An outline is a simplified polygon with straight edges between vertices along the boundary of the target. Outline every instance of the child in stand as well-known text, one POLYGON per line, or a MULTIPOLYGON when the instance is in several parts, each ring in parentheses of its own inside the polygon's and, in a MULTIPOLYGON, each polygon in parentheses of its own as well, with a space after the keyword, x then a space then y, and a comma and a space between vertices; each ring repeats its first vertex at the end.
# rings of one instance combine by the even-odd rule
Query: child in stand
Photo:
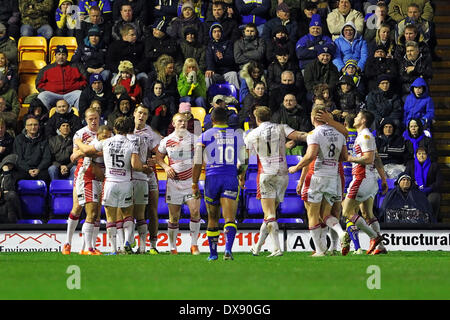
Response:
POLYGON ((118 85, 122 85, 126 90, 128 94, 134 103, 140 103, 142 100, 142 89, 138 82, 137 83, 136 77, 133 65, 129 60, 125 60, 120 62, 118 69, 119 72, 113 78, 111 82, 113 89, 118 85))

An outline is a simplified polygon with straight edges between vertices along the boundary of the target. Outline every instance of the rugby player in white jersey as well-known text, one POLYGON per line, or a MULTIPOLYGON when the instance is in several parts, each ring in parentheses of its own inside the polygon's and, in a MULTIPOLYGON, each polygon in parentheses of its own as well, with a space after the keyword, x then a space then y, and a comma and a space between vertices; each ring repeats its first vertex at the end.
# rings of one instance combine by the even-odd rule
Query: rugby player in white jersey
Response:
MULTIPOLYGON (((149 253, 153 255, 158 254, 157 245, 158 228, 159 228, 157 209, 159 196, 158 184, 156 170, 156 163, 152 158, 152 154, 156 154, 161 137, 150 126, 146 124, 149 114, 148 109, 141 104, 135 108, 134 115, 134 134, 143 137, 148 148, 147 151, 147 165, 152 168, 154 172, 147 175, 148 189, 148 202, 147 209, 149 221, 146 233, 149 232, 150 246, 149 253)), ((139 227, 142 228, 141 232, 144 232, 144 227, 139 227)))
POLYGON ((131 181, 131 170, 142 171, 146 173, 151 173, 147 165, 142 163, 139 157, 139 153, 138 146, 126 138, 127 134, 133 132, 134 127, 132 118, 120 117, 114 121, 114 128, 115 136, 105 140, 96 142, 93 146, 84 144, 79 141, 75 141, 81 151, 88 155, 96 154, 99 151, 103 152, 105 167, 105 180, 103 189, 102 204, 104 205, 107 219, 107 232, 112 248, 112 254, 117 254, 116 230, 117 212, 120 212, 124 220, 123 226, 125 235, 125 239, 129 239, 134 227, 133 220, 133 185, 131 181))
POLYGON ((76 170, 74 175, 73 192, 73 205, 67 221, 67 225, 66 242, 63 247, 62 254, 70 254, 73 235, 77 226, 84 205, 87 214, 89 211, 90 216, 94 216, 97 211, 97 205, 100 201, 101 191, 98 184, 94 182, 95 180, 95 169, 89 158, 86 158, 84 153, 79 150, 75 143, 75 140, 80 140, 84 143, 90 143, 96 137, 99 126, 99 113, 94 109, 90 108, 85 111, 85 118, 87 125, 76 132, 73 138, 73 154, 70 156, 72 161, 78 161, 76 170))
POLYGON ((177 254, 177 236, 179 229, 179 222, 182 204, 187 204, 190 214, 190 229, 191 243, 190 250, 192 255, 199 255, 200 253, 197 243, 200 229, 200 198, 194 196, 192 192, 192 176, 194 145, 195 140, 194 135, 187 130, 188 119, 185 114, 177 113, 173 117, 174 132, 161 140, 156 157, 158 163, 165 171, 167 175, 166 200, 169 210, 169 217, 168 230, 170 250, 171 254, 177 254), (168 158, 168 165, 164 159, 166 155, 168 158))
POLYGON ((343 211, 343 215, 355 224, 359 229, 364 231, 370 238, 370 246, 366 253, 369 254, 375 253, 375 250, 382 240, 380 233, 380 227, 373 214, 373 202, 379 188, 374 164, 376 151, 376 146, 375 139, 369 129, 374 120, 374 115, 369 111, 362 109, 354 120, 354 126, 357 130, 358 134, 353 147, 353 155, 347 155, 345 161, 352 162, 352 172, 353 178, 349 186, 346 197, 342 204, 343 211), (370 226, 357 214, 360 207, 364 217, 368 221, 372 221, 370 226))
POLYGON ((245 138, 244 140, 248 153, 252 152, 256 153, 258 160, 258 175, 257 196, 260 200, 264 214, 264 221, 261 226, 259 240, 251 250, 254 255, 259 255, 260 250, 268 235, 271 236, 273 247, 272 253, 267 257, 283 256, 280 246, 278 234, 279 230, 276 215, 276 211, 279 203, 283 202, 286 189, 289 181, 287 164, 286 159, 286 138, 297 141, 305 141, 307 133, 296 131, 285 124, 278 124, 270 122, 271 116, 271 110, 267 107, 263 106, 255 108, 254 115, 256 120, 257 128, 253 129, 245 138))
MULTIPOLYGON (((145 216, 146 205, 154 205, 149 203, 149 188, 153 194, 158 195, 158 187, 154 171, 149 174, 133 170, 132 172, 133 192, 133 215, 136 221, 136 226, 139 237, 139 249, 135 252, 143 254, 146 250, 146 240, 148 232, 148 228, 145 216)), ((142 104, 138 104, 133 114, 134 120, 134 133, 126 135, 128 139, 135 142, 139 147, 139 156, 142 163, 147 163, 147 159, 151 156, 152 152, 156 152, 160 139, 158 135, 146 125, 149 114, 149 110, 142 104)), ((134 232, 131 238, 125 241, 125 248, 130 254, 130 245, 134 240, 134 232)))
POLYGON ((327 250, 326 243, 323 243, 321 222, 323 222, 338 233, 342 242, 344 240, 345 234, 341 227, 337 218, 331 215, 331 209, 335 201, 340 201, 342 196, 341 183, 339 172, 339 162, 341 158, 341 154, 347 154, 346 140, 343 134, 323 121, 318 120, 317 115, 320 109, 323 113, 326 110, 324 106, 314 106, 311 115, 311 121, 315 128, 307 137, 308 148, 305 155, 297 165, 289 168, 289 173, 294 173, 309 165, 314 162, 310 167, 302 188, 302 199, 304 200, 307 211, 309 228, 316 250, 312 256, 317 257, 324 256, 327 250))

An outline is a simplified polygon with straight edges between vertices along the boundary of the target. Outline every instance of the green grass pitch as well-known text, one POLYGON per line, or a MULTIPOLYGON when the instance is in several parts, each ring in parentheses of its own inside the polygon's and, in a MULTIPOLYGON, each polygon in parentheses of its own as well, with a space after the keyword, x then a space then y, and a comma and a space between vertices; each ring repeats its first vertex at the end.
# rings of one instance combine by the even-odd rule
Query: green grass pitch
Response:
POLYGON ((197 257, 184 253, 174 256, 164 253, 157 255, 83 256, 73 253, 69 256, 64 256, 59 253, 0 253, 0 270, 2 277, 0 284, 0 299, 37 299, 42 300, 53 299, 70 300, 74 299, 195 300, 249 300, 360 299, 450 299, 450 252, 391 252, 387 255, 373 256, 331 256, 311 259, 310 253, 285 253, 283 257, 267 258, 268 252, 255 257, 248 253, 235 253, 235 261, 222 261, 222 253, 217 261, 208 262, 206 252, 197 257), (73 283, 75 274, 70 266, 78 266, 80 289, 69 289, 67 284, 73 283), (374 284, 374 274, 370 266, 378 268, 379 288, 368 289, 368 282, 374 284))

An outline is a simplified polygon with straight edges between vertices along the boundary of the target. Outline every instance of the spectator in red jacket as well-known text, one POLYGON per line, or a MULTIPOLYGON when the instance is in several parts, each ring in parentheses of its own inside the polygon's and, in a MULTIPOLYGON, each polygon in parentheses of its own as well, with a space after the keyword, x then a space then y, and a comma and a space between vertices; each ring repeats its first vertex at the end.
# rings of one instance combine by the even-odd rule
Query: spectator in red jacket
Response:
POLYGON ((83 71, 84 69, 76 64, 67 61, 68 55, 68 51, 65 45, 56 46, 55 53, 55 62, 41 69, 36 79, 36 87, 39 92, 38 98, 41 100, 48 110, 55 105, 57 101, 63 99, 68 102, 70 106, 73 106, 78 109, 79 98, 82 91, 87 84, 87 78, 83 71))

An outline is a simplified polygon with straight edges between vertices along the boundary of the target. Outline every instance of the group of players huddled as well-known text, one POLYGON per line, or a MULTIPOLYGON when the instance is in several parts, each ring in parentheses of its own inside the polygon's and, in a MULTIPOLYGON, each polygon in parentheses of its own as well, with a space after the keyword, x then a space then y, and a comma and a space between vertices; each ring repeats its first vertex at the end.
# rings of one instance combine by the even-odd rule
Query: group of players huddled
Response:
POLYGON ((191 254, 200 255, 197 243, 200 230, 200 199, 199 180, 205 164, 204 198, 208 214, 207 231, 210 252, 208 260, 218 260, 219 219, 222 211, 226 241, 223 259, 233 260, 232 248, 237 229, 236 218, 240 189, 245 187, 249 155, 256 155, 258 162, 257 197, 261 200, 264 217, 258 242, 251 249, 252 255, 259 255, 262 245, 270 234, 273 247, 269 257, 283 256, 278 237, 278 227, 276 213, 279 203, 283 201, 290 174, 303 170, 296 190, 305 203, 310 233, 315 247, 314 257, 325 256, 327 251, 336 255, 337 244, 340 240, 342 255, 348 254, 351 240, 355 243, 355 253, 363 253, 358 241, 357 230, 363 230, 370 238, 370 246, 366 254, 388 253, 381 243, 380 226, 372 211, 374 197, 378 191, 377 171, 382 180, 383 191, 388 190, 382 164, 376 156, 375 139, 369 130, 374 116, 368 111, 361 110, 353 122, 358 134, 350 156, 346 146, 347 129, 333 118, 323 106, 314 106, 310 116, 315 129, 309 133, 296 131, 284 124, 271 123, 271 110, 267 107, 257 107, 254 112, 257 127, 246 133, 227 127, 227 108, 214 108, 211 114, 212 128, 196 135, 186 130, 189 118, 180 113, 173 115, 174 132, 163 139, 146 124, 150 112, 142 105, 137 105, 132 118, 119 117, 111 128, 99 125, 99 116, 96 110, 88 109, 85 113, 86 126, 75 133, 72 160, 78 161, 74 182, 73 207, 68 218, 67 237, 62 254, 70 254, 72 239, 84 206, 86 219, 82 227, 83 245, 80 254, 101 255, 96 246, 102 204, 105 210, 107 236, 112 248, 109 254, 128 253, 146 253, 147 234, 150 240, 150 254, 159 254, 156 245, 158 230, 158 185, 156 171, 156 163, 164 169, 167 176, 166 201, 169 211, 168 234, 171 254, 177 254, 177 238, 181 208, 185 203, 190 211, 191 254), (287 168, 285 140, 307 141, 308 146, 305 156, 293 167, 287 168), (352 179, 344 199, 344 179, 342 162, 353 162, 352 179), (133 249, 135 228, 139 236, 139 248, 133 249), (341 214, 348 220, 344 231, 339 222, 341 214), (325 242, 329 227, 332 246, 328 249, 325 242), (149 221, 147 226, 146 211, 149 221))

